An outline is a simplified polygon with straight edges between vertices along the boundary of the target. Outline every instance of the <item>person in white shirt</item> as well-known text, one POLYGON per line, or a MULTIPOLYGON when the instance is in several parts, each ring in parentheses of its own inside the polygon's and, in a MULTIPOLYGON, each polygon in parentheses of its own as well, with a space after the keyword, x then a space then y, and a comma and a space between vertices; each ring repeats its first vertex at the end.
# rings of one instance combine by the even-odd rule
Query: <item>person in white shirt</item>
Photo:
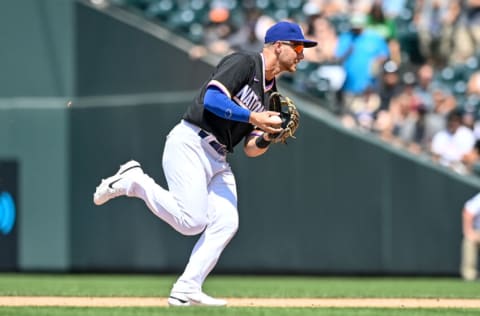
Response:
POLYGON ((467 154, 473 149, 476 140, 473 131, 469 128, 463 125, 462 124, 462 114, 458 111, 454 110, 448 114, 446 128, 436 133, 433 137, 431 145, 431 152, 434 160, 445 166, 451 167, 451 168, 460 173, 465 173, 465 167, 462 162, 463 158, 467 154))

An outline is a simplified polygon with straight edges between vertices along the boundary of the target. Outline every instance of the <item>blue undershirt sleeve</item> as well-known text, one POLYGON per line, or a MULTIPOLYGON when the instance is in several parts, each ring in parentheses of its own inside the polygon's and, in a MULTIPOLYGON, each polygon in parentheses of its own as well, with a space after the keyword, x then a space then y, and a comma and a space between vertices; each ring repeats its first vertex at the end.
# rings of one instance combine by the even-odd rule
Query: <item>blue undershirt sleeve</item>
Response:
POLYGON ((225 119, 242 122, 248 123, 250 116, 250 111, 238 105, 234 102, 225 94, 219 89, 214 87, 209 87, 206 91, 204 98, 204 105, 207 110, 220 117, 225 119))

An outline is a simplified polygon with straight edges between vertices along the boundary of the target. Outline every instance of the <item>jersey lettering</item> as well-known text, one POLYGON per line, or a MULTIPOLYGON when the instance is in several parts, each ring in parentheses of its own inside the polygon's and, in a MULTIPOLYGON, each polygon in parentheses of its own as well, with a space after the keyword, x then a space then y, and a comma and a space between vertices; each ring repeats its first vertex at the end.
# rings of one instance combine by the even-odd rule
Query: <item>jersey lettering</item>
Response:
POLYGON ((263 105, 260 99, 256 94, 254 90, 249 86, 245 85, 237 94, 235 98, 234 99, 241 105, 247 108, 252 111, 258 112, 263 110, 263 105))

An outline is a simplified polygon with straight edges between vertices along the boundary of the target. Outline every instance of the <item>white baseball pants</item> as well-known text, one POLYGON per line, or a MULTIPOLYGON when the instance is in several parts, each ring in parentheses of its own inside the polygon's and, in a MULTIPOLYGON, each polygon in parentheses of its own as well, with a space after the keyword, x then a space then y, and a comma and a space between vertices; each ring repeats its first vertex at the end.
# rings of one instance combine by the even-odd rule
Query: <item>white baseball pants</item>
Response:
POLYGON ((201 291, 204 280, 216 264, 222 252, 238 229, 237 193, 235 179, 230 166, 225 157, 216 152, 206 139, 202 139, 198 134, 200 129, 196 126, 182 120, 168 135, 163 155, 163 168, 169 190, 165 190, 146 174, 139 177, 135 177, 127 191, 127 195, 142 199, 153 213, 184 235, 194 235, 202 233, 192 252, 188 263, 183 273, 174 285, 172 291, 187 292, 194 292, 201 291))

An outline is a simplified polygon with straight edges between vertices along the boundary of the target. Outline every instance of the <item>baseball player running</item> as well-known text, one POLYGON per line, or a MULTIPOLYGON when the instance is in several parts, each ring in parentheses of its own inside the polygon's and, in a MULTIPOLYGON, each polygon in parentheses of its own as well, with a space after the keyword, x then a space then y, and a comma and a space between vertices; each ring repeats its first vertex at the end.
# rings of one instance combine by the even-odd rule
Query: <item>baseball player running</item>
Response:
POLYGON ((224 300, 210 297, 201 290, 207 276, 216 264, 222 252, 238 229, 237 195, 235 178, 226 156, 243 139, 243 150, 248 157, 260 156, 267 151, 273 135, 281 131, 279 113, 268 110, 269 95, 276 90, 275 77, 283 72, 295 72, 297 64, 304 58, 303 49, 317 45, 315 41, 306 40, 299 24, 281 21, 267 30, 264 47, 261 53, 236 52, 222 59, 178 124, 168 134, 164 150, 162 163, 169 190, 162 188, 142 170, 140 163, 132 160, 121 166, 116 174, 102 181, 96 189, 93 200, 96 205, 101 205, 118 196, 136 197, 142 199, 153 213, 183 235, 201 235, 194 248, 183 273, 172 287, 168 303, 173 306, 205 305, 210 306, 223 306, 228 303, 224 300))

